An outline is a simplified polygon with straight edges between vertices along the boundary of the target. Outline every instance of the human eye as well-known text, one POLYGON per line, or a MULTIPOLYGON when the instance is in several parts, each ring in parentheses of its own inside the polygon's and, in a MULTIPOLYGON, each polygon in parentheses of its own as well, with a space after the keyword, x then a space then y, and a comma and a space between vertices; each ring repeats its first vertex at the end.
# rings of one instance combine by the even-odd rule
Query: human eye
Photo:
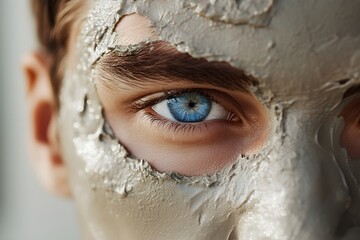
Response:
MULTIPOLYGON (((179 138, 185 138, 188 134, 193 139, 199 136, 206 137, 210 133, 221 125, 222 128, 226 128, 226 125, 239 126, 244 124, 242 113, 237 110, 237 102, 228 95, 215 90, 203 89, 181 89, 177 90, 172 90, 147 96, 134 103, 135 109, 143 114, 143 120, 151 122, 149 126, 158 130, 161 128, 170 135, 175 133, 179 138)), ((162 134, 167 134, 166 132, 162 134)))
POLYGON ((193 123, 214 120, 236 120, 236 115, 228 111, 220 104, 214 99, 210 96, 199 91, 193 90, 189 90, 191 91, 180 92, 176 94, 168 96, 166 99, 152 106, 152 109, 158 114, 163 117, 172 121, 186 123, 193 123))

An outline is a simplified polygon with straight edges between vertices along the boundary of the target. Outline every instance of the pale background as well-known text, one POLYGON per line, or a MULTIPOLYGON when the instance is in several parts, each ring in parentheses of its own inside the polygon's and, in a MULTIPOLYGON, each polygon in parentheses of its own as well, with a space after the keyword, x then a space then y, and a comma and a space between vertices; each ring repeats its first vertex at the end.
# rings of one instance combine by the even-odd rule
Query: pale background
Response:
POLYGON ((78 227, 74 207, 71 201, 58 199, 45 192, 41 187, 32 171, 27 154, 26 145, 26 137, 28 130, 24 94, 24 83, 20 68, 21 55, 35 47, 34 32, 29 5, 29 0, 0 0, 0 240, 79 240, 78 227))

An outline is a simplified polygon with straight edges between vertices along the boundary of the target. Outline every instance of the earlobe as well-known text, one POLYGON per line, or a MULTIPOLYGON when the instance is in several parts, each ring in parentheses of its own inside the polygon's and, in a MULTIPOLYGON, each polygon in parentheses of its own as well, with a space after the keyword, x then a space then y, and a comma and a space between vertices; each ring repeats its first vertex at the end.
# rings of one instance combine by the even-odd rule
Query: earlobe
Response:
POLYGON ((39 178, 42 183, 49 191, 59 195, 67 197, 72 196, 68 182, 66 166, 62 160, 60 150, 58 137, 56 96, 54 96, 52 89, 47 58, 42 53, 31 53, 24 57, 22 65, 27 87, 26 91, 28 106, 30 125, 29 146, 33 165, 39 178))

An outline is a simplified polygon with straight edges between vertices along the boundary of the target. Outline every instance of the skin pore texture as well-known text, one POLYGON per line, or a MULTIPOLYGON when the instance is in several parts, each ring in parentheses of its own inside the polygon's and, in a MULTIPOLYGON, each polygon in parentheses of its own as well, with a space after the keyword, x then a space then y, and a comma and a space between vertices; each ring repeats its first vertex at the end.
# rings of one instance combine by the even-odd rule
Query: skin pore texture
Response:
MULTIPOLYGON (((359 85, 360 45, 360 1, 323 0, 314 2, 257 0, 251 1, 212 1, 180 0, 122 1, 99 0, 90 2, 90 10, 68 59, 75 68, 67 68, 61 92, 59 124, 61 145, 68 168, 72 190, 82 219, 84 238, 92 240, 135 239, 315 239, 360 239, 359 156, 355 139, 359 118, 352 110, 359 108, 359 90, 344 98, 348 90, 359 85), (185 87, 193 89, 204 89, 224 101, 219 101, 226 109, 241 117, 241 121, 225 121, 221 127, 226 131, 224 135, 213 132, 214 138, 203 138, 205 142, 190 137, 205 136, 194 130, 189 136, 181 132, 172 137, 160 128, 156 136, 143 123, 140 114, 147 111, 155 114, 149 107, 130 111, 126 104, 156 94, 185 87), (143 53, 144 49, 157 52, 158 46, 171 55, 182 53, 208 62, 214 68, 220 65, 232 71, 239 68, 243 89, 229 89, 199 80, 176 79, 164 80, 156 85, 144 83, 139 87, 120 81, 112 88, 106 84, 113 75, 106 75, 103 69, 109 56, 128 59, 143 53), (178 135, 183 139, 179 143, 180 149, 174 149, 178 135), (232 109, 234 100, 238 105, 232 109), (151 149, 161 149, 152 153, 151 149)), ((214 121, 208 131, 213 131, 220 121, 214 121)))

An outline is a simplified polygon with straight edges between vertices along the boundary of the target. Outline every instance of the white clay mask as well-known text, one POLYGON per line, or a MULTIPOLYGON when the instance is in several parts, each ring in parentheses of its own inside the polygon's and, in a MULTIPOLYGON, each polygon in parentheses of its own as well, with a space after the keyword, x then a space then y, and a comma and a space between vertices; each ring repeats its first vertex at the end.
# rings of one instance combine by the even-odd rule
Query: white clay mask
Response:
MULTIPOLYGON (((76 69, 66 71, 61 92, 61 105, 59 121, 61 142, 81 220, 85 239, 93 240, 184 239, 208 240, 265 239, 350 240, 360 239, 360 208, 357 155, 350 158, 341 143, 341 135, 348 122, 343 110, 353 101, 356 109, 360 91, 353 91, 349 97, 345 94, 359 85, 360 57, 360 1, 321 0, 316 3, 262 0, 252 1, 215 1, 177 0, 121 1, 99 0, 91 2, 91 9, 79 35, 75 55, 76 69), (202 144, 189 146, 175 137, 163 144, 173 143, 183 147, 166 154, 169 163, 180 155, 188 156, 178 171, 171 165, 164 167, 154 156, 162 155, 157 141, 146 141, 152 129, 165 138, 165 130, 144 128, 143 134, 125 136, 130 127, 119 128, 116 124, 130 114, 137 121, 128 121, 140 127, 144 118, 136 118, 141 112, 123 111, 118 120, 111 110, 157 96, 168 95, 147 108, 171 121, 185 120, 171 113, 171 99, 193 98, 192 107, 211 105, 209 129, 215 129, 218 119, 248 127, 250 133, 237 136, 229 134, 213 137, 214 148, 202 144), (219 81, 215 83, 201 76, 190 80, 194 90, 178 91, 187 79, 179 73, 177 81, 164 79, 156 92, 153 84, 150 91, 147 83, 151 76, 136 77, 137 83, 127 89, 106 92, 103 81, 116 81, 105 74, 104 67, 111 67, 111 62, 105 61, 108 56, 123 59, 149 54, 163 48, 161 44, 190 58, 199 59, 210 70, 218 67, 237 76, 227 88, 219 81), (197 145, 211 152, 208 165, 204 159, 197 171, 187 166, 198 161, 200 157, 191 158, 188 152, 197 153, 197 145), (124 96, 134 94, 130 89, 140 89, 143 94, 127 105, 107 100, 106 96, 124 96), (228 108, 226 104, 207 95, 216 96, 233 95, 235 104, 228 108), (124 21, 133 21, 128 16, 135 16, 133 34, 124 21), (246 146, 233 154, 227 154, 238 145, 246 146), (142 153, 140 145, 148 147, 150 153, 142 153), (219 150, 216 144, 229 140, 219 150), (148 25, 140 25, 144 17, 148 25), (247 120, 256 122, 246 125, 247 120)), ((135 67, 120 74, 129 81, 141 74, 135 67)), ((210 75, 216 77, 221 69, 210 75)), ((205 115, 200 121, 208 121, 205 115)), ((355 126, 351 133, 357 134, 355 126)))

